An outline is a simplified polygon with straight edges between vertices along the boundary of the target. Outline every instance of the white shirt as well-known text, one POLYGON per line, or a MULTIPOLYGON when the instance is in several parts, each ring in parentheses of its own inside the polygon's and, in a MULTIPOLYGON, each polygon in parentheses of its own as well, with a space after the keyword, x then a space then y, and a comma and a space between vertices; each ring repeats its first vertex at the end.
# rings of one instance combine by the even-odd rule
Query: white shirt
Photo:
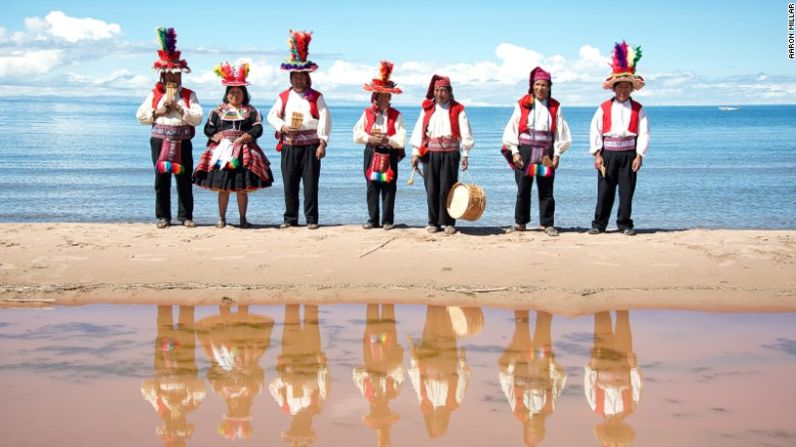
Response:
MULTIPOLYGON (((611 130, 604 136, 615 137, 619 137, 636 136, 636 153, 644 157, 649 147, 649 129, 647 115, 644 108, 640 109, 639 116, 638 134, 628 131, 628 126, 630 121, 632 109, 630 100, 625 101, 624 103, 614 100, 611 107, 611 130)), ((602 107, 598 107, 590 125, 590 153, 594 154, 603 148, 603 114, 602 107)))
POLYGON ((166 110, 165 106, 166 98, 165 93, 158 103, 157 109, 152 107, 152 102, 154 98, 154 94, 151 90, 146 98, 139 107, 136 114, 137 119, 141 124, 150 125, 154 123, 159 124, 173 126, 189 125, 196 126, 201 124, 203 115, 203 111, 194 92, 190 94, 190 107, 186 106, 181 96, 181 88, 179 88, 176 94, 178 110, 173 110, 166 115, 161 116, 156 119, 154 117, 154 113, 164 113, 166 110))
POLYGON ((303 93, 299 94, 291 89, 289 94, 284 116, 281 119, 278 115, 282 108, 282 101, 279 96, 267 115, 267 120, 274 129, 281 132, 282 127, 289 124, 284 118, 290 120, 293 112, 300 112, 303 116, 303 121, 298 130, 317 130, 318 138, 328 143, 332 125, 330 113, 325 103, 323 96, 319 96, 317 103, 317 107, 319 116, 317 120, 310 114, 310 102, 306 100, 303 93))
MULTIPOLYGON (((452 137, 450 122, 449 108, 450 102, 442 105, 435 103, 435 108, 430 118, 426 136, 431 138, 452 137)), ((474 144, 471 128, 469 121, 464 110, 459 115, 459 126, 461 137, 460 143, 462 156, 467 157, 474 144)), ((413 146, 412 155, 419 155, 418 149, 422 145, 423 135, 423 119, 425 112, 422 109, 411 136, 410 143, 413 146)))
MULTIPOLYGON (((539 131, 550 131, 552 124, 552 117, 547 106, 547 101, 540 101, 534 98, 534 104, 532 110, 528 115, 527 128, 539 131)), ((514 110, 512 115, 505 127, 503 135, 503 143, 510 149, 512 153, 518 153, 519 139, 519 127, 521 115, 521 110, 519 104, 515 104, 514 110)), ((570 130, 567 123, 564 118, 562 107, 559 107, 556 120, 556 133, 553 146, 554 150, 554 154, 559 156, 567 150, 572 142, 570 130)))
MULTIPOLYGON (((391 148, 400 149, 406 147, 406 130, 403 115, 399 113, 395 121, 395 128, 396 134, 388 137, 388 144, 391 148)), ((366 114, 364 111, 360 118, 355 125, 353 129, 353 142, 359 144, 367 144, 370 136, 365 130, 366 114)), ((387 135, 387 126, 388 122, 385 110, 385 113, 380 112, 376 115, 373 127, 381 130, 382 135, 387 135)))

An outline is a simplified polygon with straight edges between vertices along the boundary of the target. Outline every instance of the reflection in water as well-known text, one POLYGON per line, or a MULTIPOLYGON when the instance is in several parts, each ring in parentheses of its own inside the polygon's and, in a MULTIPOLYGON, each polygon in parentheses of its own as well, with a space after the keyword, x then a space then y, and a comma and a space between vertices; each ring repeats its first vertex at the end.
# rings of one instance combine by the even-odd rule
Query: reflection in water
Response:
POLYGON ((529 446, 539 445, 545 438, 545 418, 553 413, 555 402, 564 388, 567 376, 563 367, 556 362, 552 349, 551 330, 552 315, 546 312, 538 311, 536 315, 534 338, 530 334, 529 311, 515 311, 515 324, 513 337, 509 345, 498 361, 500 368, 499 378, 501 387, 517 420, 521 422, 523 429, 523 442, 529 446))
POLYGON ((229 305, 221 305, 220 314, 202 319, 197 324, 198 339, 211 363, 207 376, 215 392, 226 401, 227 411, 217 429, 218 433, 228 439, 249 439, 252 435, 252 420, 250 412, 254 396, 260 393, 264 382, 264 371, 259 364, 259 360, 270 344, 270 336, 274 323, 272 318, 248 313, 248 306, 240 305, 234 313, 229 305))
POLYGON ((381 315, 378 304, 367 304, 366 326, 363 336, 364 367, 354 367, 353 372, 353 380, 362 394, 369 401, 370 413, 362 417, 363 421, 376 432, 378 447, 391 446, 390 426, 399 420, 399 415, 390 410, 388 402, 398 396, 404 379, 402 365, 404 350, 397 338, 394 304, 381 304, 381 315))
POLYGON ((311 445, 317 437, 312 429, 312 420, 315 415, 320 413, 327 398, 330 387, 330 379, 328 375, 326 354, 322 351, 317 305, 304 305, 304 322, 300 318, 300 305, 286 305, 282 344, 282 351, 277 360, 277 369, 278 377, 273 380, 269 387, 271 394, 281 408, 292 416, 290 429, 282 432, 282 439, 288 445, 297 447, 311 445))
POLYGON ((585 368, 584 389, 587 400, 593 411, 606 419, 594 428, 595 435, 604 446, 618 447, 629 445, 635 440, 635 431, 623 421, 628 416, 633 413, 639 402, 642 389, 642 376, 637 364, 636 357, 632 347, 632 336, 628 311, 616 311, 616 327, 614 331, 610 312, 600 312, 594 315, 594 343, 589 364, 585 368))
POLYGON ((179 306, 179 317, 178 324, 174 325, 171 305, 162 305, 157 307, 157 333, 154 352, 154 378, 143 382, 141 389, 142 394, 158 413, 163 422, 163 426, 156 429, 156 433, 160 436, 164 446, 174 447, 186 445, 186 441, 193 433, 193 425, 187 422, 187 413, 196 409, 205 397, 204 383, 197 377, 198 371, 195 358, 194 306, 179 306))
POLYGON ((480 308, 469 308, 434 306, 428 306, 421 343, 411 346, 411 358, 408 372, 420 403, 420 410, 424 418, 428 436, 434 438, 444 435, 448 429, 451 413, 461 405, 470 377, 470 371, 465 358, 465 351, 457 347, 457 336, 474 335, 480 331, 483 326, 483 315, 480 308))

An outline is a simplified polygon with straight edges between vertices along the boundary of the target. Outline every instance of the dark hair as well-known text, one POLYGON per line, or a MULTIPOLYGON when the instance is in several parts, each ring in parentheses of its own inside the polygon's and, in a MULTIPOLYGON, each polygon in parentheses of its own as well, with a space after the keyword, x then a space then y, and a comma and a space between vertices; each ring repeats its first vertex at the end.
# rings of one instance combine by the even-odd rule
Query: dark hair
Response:
POLYGON ((222 100, 226 104, 230 101, 226 98, 231 88, 237 88, 241 89, 243 94, 244 98, 241 105, 249 105, 250 101, 250 96, 246 87, 247 86, 227 86, 222 100))

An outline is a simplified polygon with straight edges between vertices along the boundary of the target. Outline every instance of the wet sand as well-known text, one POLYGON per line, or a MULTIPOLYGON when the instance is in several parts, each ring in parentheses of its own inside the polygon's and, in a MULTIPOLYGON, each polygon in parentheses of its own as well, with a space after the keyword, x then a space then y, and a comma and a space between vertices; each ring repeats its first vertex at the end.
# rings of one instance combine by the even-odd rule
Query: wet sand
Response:
POLYGON ((457 235, 430 234, 421 228, 363 230, 358 226, 327 226, 313 232, 303 227, 280 230, 272 226, 244 230, 231 226, 220 230, 213 227, 155 229, 154 224, 0 224, 0 300, 3 306, 49 303, 68 305, 95 303, 160 303, 211 304, 226 300, 245 303, 432 303, 538 309, 562 315, 583 315, 610 309, 673 309, 721 312, 763 312, 796 311, 796 230, 652 230, 631 238, 612 232, 592 237, 583 229, 563 230, 559 238, 550 238, 540 231, 505 234, 499 228, 463 227, 457 235))

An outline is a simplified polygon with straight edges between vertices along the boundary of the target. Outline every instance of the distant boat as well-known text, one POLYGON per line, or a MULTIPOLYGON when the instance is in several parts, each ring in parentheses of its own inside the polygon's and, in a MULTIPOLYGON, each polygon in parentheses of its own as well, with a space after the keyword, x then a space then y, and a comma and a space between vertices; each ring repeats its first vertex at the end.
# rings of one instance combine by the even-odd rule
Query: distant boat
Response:
POLYGON ((736 106, 720 106, 717 108, 721 111, 739 111, 740 109, 740 107, 736 106))

